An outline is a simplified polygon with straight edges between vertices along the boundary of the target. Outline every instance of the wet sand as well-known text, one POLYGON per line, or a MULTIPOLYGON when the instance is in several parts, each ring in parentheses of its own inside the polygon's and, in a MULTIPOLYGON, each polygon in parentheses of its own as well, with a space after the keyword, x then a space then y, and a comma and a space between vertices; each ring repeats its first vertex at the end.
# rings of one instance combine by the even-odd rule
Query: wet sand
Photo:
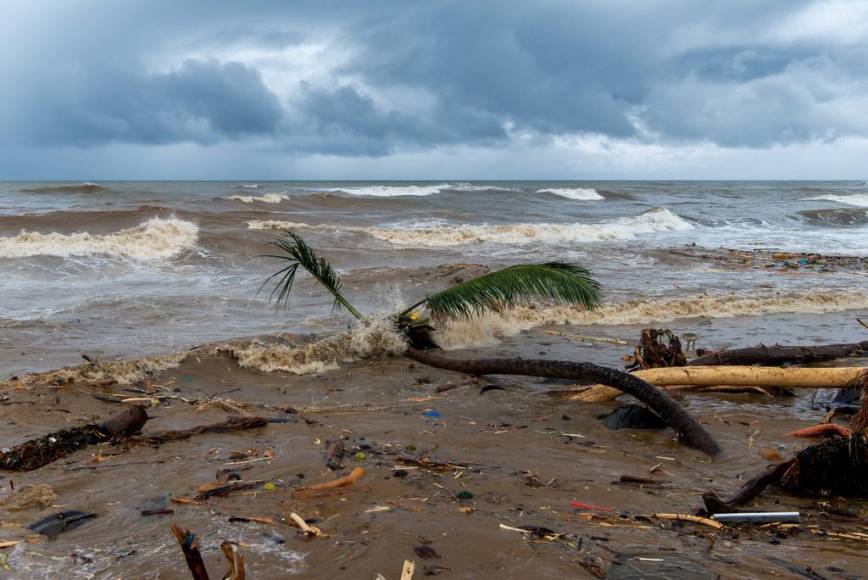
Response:
MULTIPOLYGON (((54 505, 14 512, 3 509, 2 540, 32 537, 22 526, 64 509, 94 512, 99 516, 49 542, 42 537, 6 550, 10 578, 189 578, 182 556, 169 528, 174 521, 196 533, 213 578, 226 569, 218 546, 224 539, 241 544, 251 578, 398 578, 403 560, 416 560, 416 578, 432 573, 447 578, 543 578, 592 577, 595 569, 624 579, 632 569, 649 573, 668 569, 671 577, 860 577, 868 564, 864 542, 821 535, 820 530, 866 533, 868 504, 852 500, 795 498, 770 489, 755 502, 758 510, 803 512, 802 526, 787 530, 748 524, 716 530, 691 523, 663 522, 645 517, 657 512, 694 513, 707 489, 727 494, 768 464, 763 452, 789 457, 809 442, 786 437, 786 432, 818 422, 825 411, 809 407, 806 392, 795 398, 712 394, 680 396, 680 400, 720 442, 725 454, 713 460, 672 440, 671 431, 608 430, 596 416, 619 403, 580 405, 548 393, 566 386, 549 381, 500 377, 476 379, 419 365, 401 356, 375 358, 311 376, 241 368, 229 354, 200 349, 176 367, 152 375, 158 392, 171 397, 151 409, 144 433, 217 422, 237 412, 289 419, 251 432, 203 435, 153 448, 92 447, 31 473, 2 473, 2 498, 30 484, 49 484, 57 495, 54 505), (175 513, 143 517, 139 511, 171 496, 189 496, 224 469, 237 469, 243 479, 274 483, 274 490, 241 492, 195 505, 167 504, 175 513), (336 478, 325 463, 325 441, 342 437, 348 452, 340 475, 359 465, 367 472, 358 483, 326 498, 293 499, 293 488, 336 478), (305 538, 288 520, 290 511, 315 520, 328 538, 305 538), (563 535, 552 541, 499 527, 539 526, 563 535), (461 466, 439 470, 403 464, 400 458, 420 458, 461 466), (660 479, 660 486, 617 483, 623 474, 660 479), (570 506, 573 501, 614 509, 596 516, 570 506), (231 516, 273 517, 274 524, 229 522, 231 516), (440 558, 423 559, 413 552, 418 545, 431 547, 440 558), (493 383, 501 389, 480 390, 493 383)), ((115 393, 142 397, 135 384, 98 386, 75 382, 61 385, 7 383, 2 394, 0 436, 6 447, 57 429, 107 417, 124 407, 93 397, 115 393)), ((631 346, 575 343, 560 326, 555 335, 540 329, 504 341, 495 351, 615 364, 631 346)), ((706 342, 720 344, 745 331, 745 320, 728 320, 705 332, 706 342)), ((638 337, 637 327, 605 327, 609 336, 638 337)), ((865 365, 868 360, 851 359, 842 364, 865 365)))

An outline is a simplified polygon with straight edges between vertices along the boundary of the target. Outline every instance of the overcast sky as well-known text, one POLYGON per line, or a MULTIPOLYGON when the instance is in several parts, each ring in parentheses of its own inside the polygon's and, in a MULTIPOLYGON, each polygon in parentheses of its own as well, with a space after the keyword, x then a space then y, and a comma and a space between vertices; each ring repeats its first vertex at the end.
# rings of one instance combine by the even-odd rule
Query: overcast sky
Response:
POLYGON ((266 0, 1 0, 0 5, 0 179, 171 179, 194 178, 476 179, 763 178, 868 178, 868 0, 781 1, 511 0, 347 0, 343 2, 266 0))

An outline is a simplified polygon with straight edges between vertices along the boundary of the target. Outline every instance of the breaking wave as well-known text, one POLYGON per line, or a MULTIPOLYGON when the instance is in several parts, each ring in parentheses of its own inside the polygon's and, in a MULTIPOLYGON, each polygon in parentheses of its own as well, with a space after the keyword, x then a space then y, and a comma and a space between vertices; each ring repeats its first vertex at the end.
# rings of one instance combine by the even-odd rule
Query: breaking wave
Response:
POLYGON ((355 196, 368 197, 428 196, 447 191, 481 192, 486 191, 521 191, 513 187, 503 186, 492 184, 473 184, 462 182, 458 183, 449 183, 414 185, 375 185, 321 189, 316 191, 338 191, 355 196))
POLYGON ((548 193, 569 199, 585 201, 598 200, 606 199, 593 188, 547 188, 537 190, 537 193, 548 193))
POLYGON ((835 226, 848 226, 868 224, 868 209, 854 208, 834 208, 830 209, 804 210, 797 213, 805 217, 808 222, 818 225, 835 226))
POLYGON ((163 371, 177 368, 189 354, 188 352, 173 353, 127 360, 102 361, 91 363, 44 372, 30 373, 15 381, 0 382, 0 385, 38 385, 43 384, 60 385, 70 383, 78 383, 101 384, 116 382, 122 385, 131 384, 163 371))
POLYGON ((831 201, 859 207, 868 207, 868 194, 862 193, 857 194, 843 195, 828 194, 807 198, 805 200, 816 200, 831 201))
POLYGON ((239 201, 246 203, 262 202, 263 203, 276 204, 291 198, 285 194, 268 193, 261 196, 232 195, 229 199, 239 201))
POLYGON ((388 320, 374 320, 356 328, 303 346, 267 345, 255 342, 242 345, 233 345, 216 347, 221 350, 228 350, 241 367, 254 368, 265 372, 286 371, 301 375, 322 372, 339 368, 340 364, 353 362, 358 360, 404 353, 407 345, 403 337, 388 320))
POLYGON ((95 193, 108 191, 108 189, 95 183, 85 182, 85 183, 70 185, 49 185, 31 188, 26 188, 20 190, 24 192, 41 193, 95 193))
POLYGON ((591 312, 575 306, 523 306, 501 313, 495 313, 472 319, 451 321, 438 330, 435 336, 438 344, 447 349, 468 348, 495 344, 503 337, 512 336, 535 327, 558 324, 585 325, 621 325, 644 324, 688 318, 725 318, 773 313, 814 313, 835 312, 868 307, 868 293, 796 293, 760 296, 724 295, 702 295, 694 297, 657 300, 635 300, 606 304, 591 312))
POLYGON ((142 260, 149 260, 170 258, 196 245, 198 238, 198 228, 195 224, 175 218, 164 218, 154 217, 137 226, 112 233, 100 235, 87 232, 64 234, 55 232, 45 233, 23 231, 15 237, 0 237, 0 258, 22 258, 40 255, 64 257, 75 256, 105 255, 142 260))
POLYGON ((637 235, 661 232, 690 230, 694 227, 684 219, 664 208, 655 208, 636 216, 620 218, 596 224, 524 223, 500 225, 483 225, 428 223, 406 227, 362 227, 319 225, 313 226, 303 223, 267 220, 255 220, 247 222, 248 228, 256 230, 273 229, 297 229, 312 228, 331 231, 361 233, 397 246, 423 246, 432 247, 453 246, 485 242, 517 245, 540 242, 549 243, 578 242, 634 239, 637 235))

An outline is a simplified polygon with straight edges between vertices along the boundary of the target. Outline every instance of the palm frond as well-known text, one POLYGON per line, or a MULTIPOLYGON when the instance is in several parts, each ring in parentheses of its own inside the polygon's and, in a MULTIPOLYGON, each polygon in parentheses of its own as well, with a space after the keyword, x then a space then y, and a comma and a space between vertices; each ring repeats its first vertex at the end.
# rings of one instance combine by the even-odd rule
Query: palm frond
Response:
POLYGON ((593 309, 599 304, 601 295, 599 284, 591 278, 589 271, 581 266, 556 262, 512 266, 477 277, 430 296, 405 312, 424 304, 432 315, 450 318, 469 318, 487 311, 507 309, 539 298, 557 303, 580 304, 589 309, 593 309))
POLYGON ((293 286, 298 268, 301 267, 320 283, 334 298, 334 308, 342 307, 359 320, 364 317, 354 308, 340 292, 342 284, 340 278, 331 265, 326 259, 317 256, 313 249, 299 236, 291 231, 285 229, 283 233, 277 240, 271 243, 281 250, 282 254, 275 254, 264 256, 288 261, 288 265, 278 271, 267 278, 260 289, 274 280, 275 285, 269 297, 279 305, 286 306, 293 286))

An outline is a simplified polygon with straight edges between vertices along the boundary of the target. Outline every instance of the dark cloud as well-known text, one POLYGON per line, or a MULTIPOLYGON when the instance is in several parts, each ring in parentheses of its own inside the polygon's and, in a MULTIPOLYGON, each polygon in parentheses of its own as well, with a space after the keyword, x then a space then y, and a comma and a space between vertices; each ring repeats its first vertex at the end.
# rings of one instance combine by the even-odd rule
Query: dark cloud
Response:
POLYGON ((265 86, 256 70, 242 64, 229 62, 186 60, 177 68, 164 73, 149 74, 117 68, 112 69, 79 67, 52 71, 51 84, 44 83, 28 102, 19 102, 18 123, 27 126, 25 140, 45 145, 94 145, 106 142, 122 142, 159 144, 187 141, 207 143, 256 135, 275 134, 281 121, 283 110, 278 97, 265 86))
POLYGON ((710 143, 730 147, 758 147, 844 137, 868 137, 865 102, 868 37, 829 33, 802 12, 820 3, 803 0, 694 2, 686 0, 585 2, 547 0, 531 3, 507 0, 417 2, 377 0, 370 2, 211 1, 127 3, 93 0, 57 4, 44 1, 11 0, 0 12, 0 103, 1 141, 47 147, 66 145, 89 147, 110 143, 168 144, 258 141, 275 150, 355 156, 375 156, 460 145, 503 147, 522 134, 538 139, 587 134, 665 144, 710 143), (312 53, 292 52, 300 47, 316 47, 312 53))

